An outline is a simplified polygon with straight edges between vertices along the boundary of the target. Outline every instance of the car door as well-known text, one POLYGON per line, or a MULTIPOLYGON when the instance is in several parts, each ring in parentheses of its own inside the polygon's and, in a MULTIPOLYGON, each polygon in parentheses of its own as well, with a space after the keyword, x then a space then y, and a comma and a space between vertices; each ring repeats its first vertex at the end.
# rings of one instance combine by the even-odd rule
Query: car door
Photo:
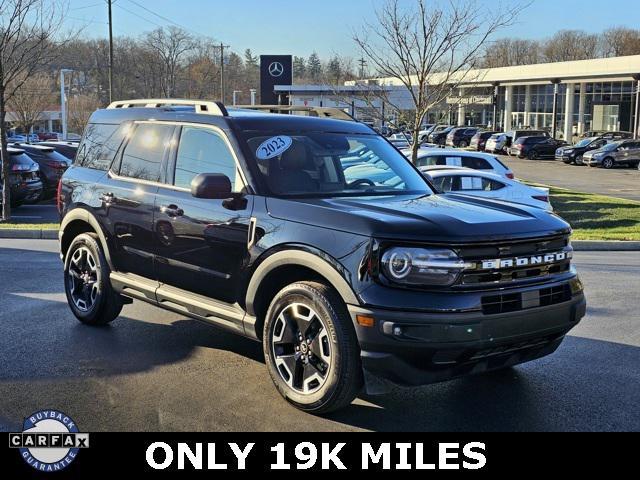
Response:
POLYGON ((629 165, 637 165, 640 160, 640 142, 630 142, 627 147, 625 158, 625 162, 629 165))
POLYGON ((221 173, 229 177, 234 192, 244 191, 246 182, 233 150, 224 132, 215 126, 185 124, 180 127, 178 142, 169 165, 167 182, 159 188, 155 205, 154 228, 158 280, 163 284, 227 303, 233 303, 238 300, 237 287, 240 268, 248 259, 248 240, 254 196, 248 195, 238 201, 194 198, 191 194, 190 185, 193 178, 200 173, 221 173))
POLYGON ((154 241, 152 233, 155 198, 159 185, 163 178, 164 165, 166 164, 170 141, 174 130, 173 125, 159 124, 151 122, 142 122, 134 124, 128 140, 108 173, 108 181, 99 185, 98 197, 102 203, 104 219, 113 247, 110 252, 117 271, 124 273, 133 273, 149 279, 155 279, 155 271, 153 263, 153 247, 154 241))

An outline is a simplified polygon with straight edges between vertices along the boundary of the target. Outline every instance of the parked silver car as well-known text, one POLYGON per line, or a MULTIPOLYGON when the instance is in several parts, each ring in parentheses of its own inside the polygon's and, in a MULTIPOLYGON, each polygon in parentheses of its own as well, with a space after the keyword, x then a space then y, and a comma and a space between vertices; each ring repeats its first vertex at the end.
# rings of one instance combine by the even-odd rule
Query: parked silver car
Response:
POLYGON ((583 159, 584 163, 592 167, 601 167, 606 169, 610 169, 617 165, 636 166, 640 164, 640 140, 623 140, 625 141, 614 142, 606 145, 600 149, 591 151, 584 154, 583 159))

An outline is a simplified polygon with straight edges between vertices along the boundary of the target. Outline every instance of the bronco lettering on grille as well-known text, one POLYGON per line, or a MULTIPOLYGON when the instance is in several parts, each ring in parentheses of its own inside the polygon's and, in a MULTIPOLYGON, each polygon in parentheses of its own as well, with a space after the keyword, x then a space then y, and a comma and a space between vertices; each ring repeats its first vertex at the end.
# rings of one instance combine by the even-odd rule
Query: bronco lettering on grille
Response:
POLYGON ((559 263, 572 258, 572 252, 558 252, 549 254, 503 259, 487 260, 479 262, 479 265, 482 270, 495 270, 522 267, 559 263))

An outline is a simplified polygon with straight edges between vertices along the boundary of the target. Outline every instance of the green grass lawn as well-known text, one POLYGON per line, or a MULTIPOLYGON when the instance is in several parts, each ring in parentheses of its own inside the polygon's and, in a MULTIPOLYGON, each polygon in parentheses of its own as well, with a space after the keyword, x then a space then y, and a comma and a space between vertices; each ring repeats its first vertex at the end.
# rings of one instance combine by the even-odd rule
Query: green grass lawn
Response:
POLYGON ((550 192, 551 202, 557 214, 570 223, 574 230, 573 240, 607 240, 640 241, 640 202, 636 202, 602 195, 583 193, 551 187, 550 192))

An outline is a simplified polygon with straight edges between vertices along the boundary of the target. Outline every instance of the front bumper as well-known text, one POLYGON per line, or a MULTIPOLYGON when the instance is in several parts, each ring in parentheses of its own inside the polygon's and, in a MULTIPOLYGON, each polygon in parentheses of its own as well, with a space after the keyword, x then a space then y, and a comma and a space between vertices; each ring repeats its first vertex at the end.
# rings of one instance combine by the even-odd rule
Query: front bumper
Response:
POLYGON ((593 157, 583 157, 583 163, 584 163, 589 166, 599 166, 603 163, 601 158, 597 159, 593 157))
POLYGON ((567 332, 577 325, 586 312, 586 301, 582 290, 572 293, 570 300, 548 306, 532 308, 501 314, 487 315, 480 311, 456 313, 426 313, 375 308, 349 307, 360 345, 362 365, 366 376, 384 379, 396 384, 413 386, 435 383, 462 376, 480 373, 526 362, 551 354, 557 349, 567 332), (375 320, 374 327, 364 327, 358 324, 356 315, 372 316, 375 320))

